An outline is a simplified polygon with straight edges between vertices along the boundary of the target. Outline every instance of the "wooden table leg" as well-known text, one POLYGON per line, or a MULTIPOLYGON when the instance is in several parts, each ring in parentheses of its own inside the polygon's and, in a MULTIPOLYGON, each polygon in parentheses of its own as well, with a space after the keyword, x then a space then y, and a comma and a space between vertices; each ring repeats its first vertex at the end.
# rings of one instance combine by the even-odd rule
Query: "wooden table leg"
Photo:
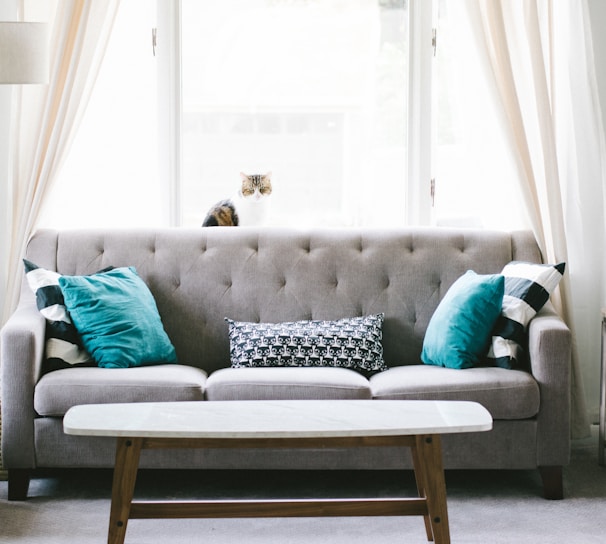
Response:
POLYGON ((415 473, 418 467, 424 489, 429 514, 429 518, 435 544, 450 544, 450 540, 446 496, 446 490, 442 460, 441 441, 439 435, 418 435, 416 439, 416 461, 415 473))
POLYGON ((108 544, 123 544, 125 537, 134 490, 143 438, 119 438, 117 440, 115 465, 113 477, 112 496, 108 537, 108 544))
MULTIPOLYGON (((413 461, 414 473, 419 497, 424 498, 426 497, 426 485, 424 479, 424 473, 416 446, 411 446, 411 452, 413 461)), ((429 515, 423 515, 427 539, 429 541, 433 541, 433 532, 430 520, 429 515)))

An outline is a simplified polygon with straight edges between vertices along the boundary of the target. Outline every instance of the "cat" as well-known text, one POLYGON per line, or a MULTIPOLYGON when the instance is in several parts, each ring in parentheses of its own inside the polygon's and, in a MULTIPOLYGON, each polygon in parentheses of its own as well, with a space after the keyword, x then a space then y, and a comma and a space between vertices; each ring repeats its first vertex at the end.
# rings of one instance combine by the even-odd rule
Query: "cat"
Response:
POLYGON ((203 227, 216 226, 259 226, 267 223, 269 211, 269 198, 272 192, 271 172, 261 175, 247 175, 241 171, 241 187, 237 194, 234 198, 222 200, 213 205, 207 214, 202 224, 203 227))

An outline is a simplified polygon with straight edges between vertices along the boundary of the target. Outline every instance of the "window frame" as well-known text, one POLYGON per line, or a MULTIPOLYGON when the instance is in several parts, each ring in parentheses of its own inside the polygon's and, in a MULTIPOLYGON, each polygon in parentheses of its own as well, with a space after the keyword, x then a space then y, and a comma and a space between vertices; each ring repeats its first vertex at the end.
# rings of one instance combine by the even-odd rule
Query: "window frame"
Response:
MULTIPOLYGON (((409 0, 409 83, 407 141, 408 163, 407 179, 401 181, 406 184, 406 198, 403 204, 404 225, 430 225, 432 221, 432 209, 431 186, 435 140, 435 95, 432 91, 434 72, 432 30, 435 26, 437 10, 437 0, 409 0)), ((181 179, 182 75, 180 30, 182 17, 182 0, 157 0, 157 20, 155 53, 158 59, 159 133, 159 166, 161 179, 166 179, 165 196, 167 204, 168 224, 172 226, 182 226, 181 193, 181 179)))

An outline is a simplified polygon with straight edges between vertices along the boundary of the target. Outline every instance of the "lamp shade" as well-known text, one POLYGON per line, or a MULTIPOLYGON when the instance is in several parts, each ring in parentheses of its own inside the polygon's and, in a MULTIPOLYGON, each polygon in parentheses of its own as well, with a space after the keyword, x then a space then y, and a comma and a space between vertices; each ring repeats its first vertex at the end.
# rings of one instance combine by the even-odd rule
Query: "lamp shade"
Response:
POLYGON ((0 22, 0 84, 17 84, 44 83, 48 82, 48 36, 47 25, 43 23, 21 22, 0 22))

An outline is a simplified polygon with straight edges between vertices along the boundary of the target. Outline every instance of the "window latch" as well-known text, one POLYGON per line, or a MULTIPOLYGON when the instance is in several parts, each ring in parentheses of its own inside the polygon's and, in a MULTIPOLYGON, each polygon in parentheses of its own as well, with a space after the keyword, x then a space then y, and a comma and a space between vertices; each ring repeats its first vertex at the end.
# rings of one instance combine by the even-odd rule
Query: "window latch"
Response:
POLYGON ((152 28, 152 50, 154 58, 156 56, 157 36, 157 28, 152 28))
POLYGON ((433 53, 434 57, 436 56, 437 44, 437 30, 438 29, 434 28, 432 30, 432 41, 433 53))

